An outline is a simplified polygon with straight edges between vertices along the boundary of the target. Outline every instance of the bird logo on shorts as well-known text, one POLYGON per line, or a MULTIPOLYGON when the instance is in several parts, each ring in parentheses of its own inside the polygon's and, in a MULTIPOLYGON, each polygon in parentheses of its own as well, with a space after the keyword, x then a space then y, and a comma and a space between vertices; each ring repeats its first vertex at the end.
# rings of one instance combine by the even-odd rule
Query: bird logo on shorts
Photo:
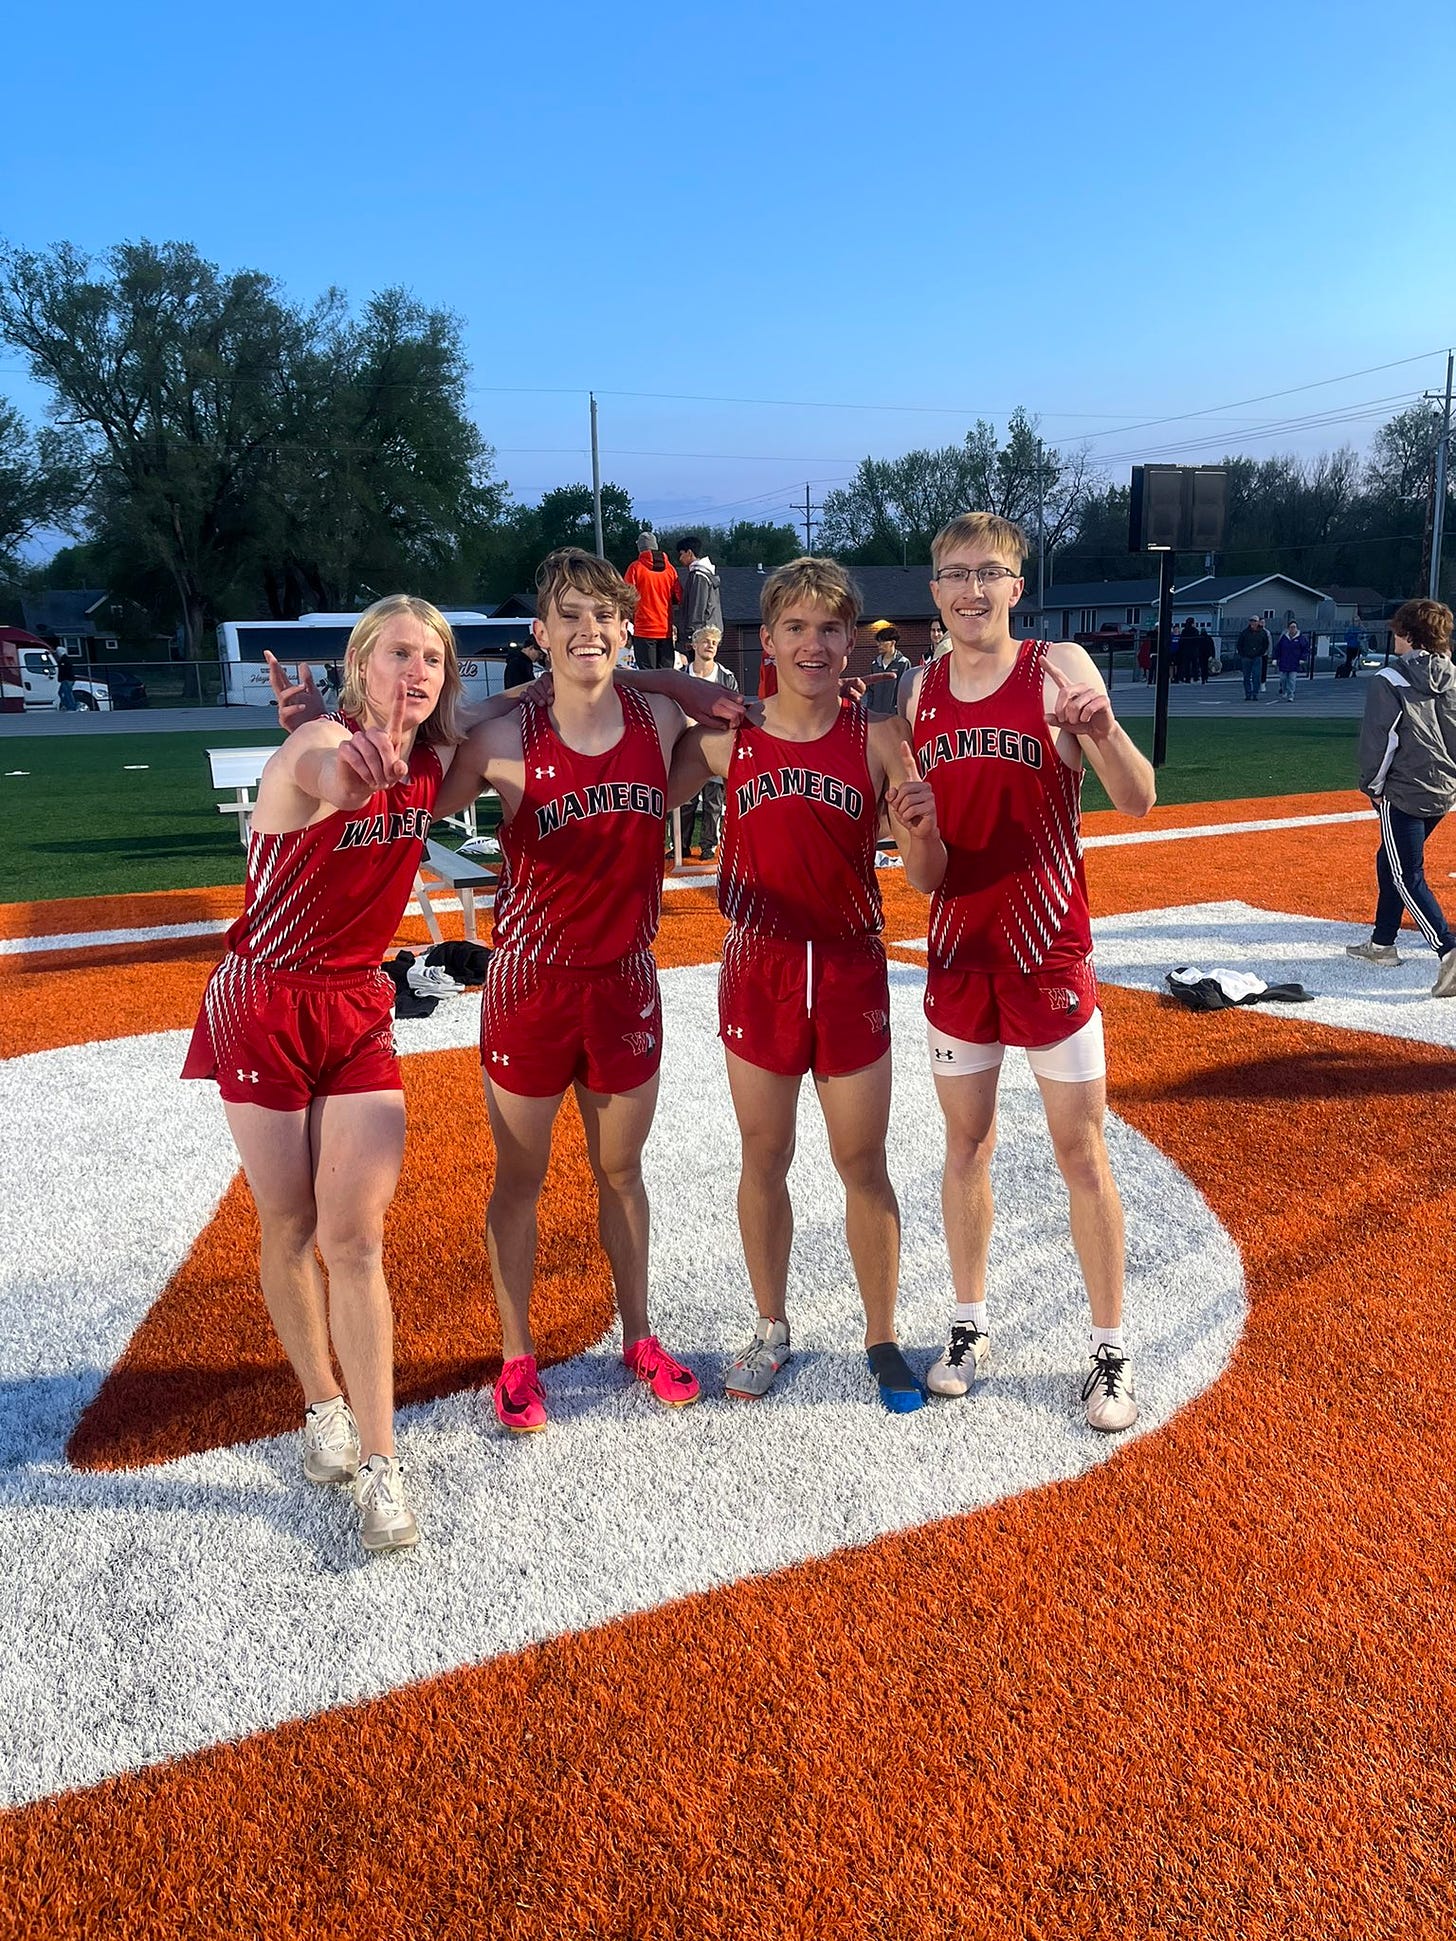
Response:
POLYGON ((1078 993, 1074 990, 1058 987, 1044 988, 1042 994, 1051 1010, 1061 1012, 1076 1013, 1080 1008, 1080 999, 1078 993))
POLYGON ((888 1031, 889 1022, 888 1013, 882 1010, 873 1009, 864 1011, 863 1015, 871 1030, 877 1035, 885 1035, 888 1031))
POLYGON ((635 1056, 641 1057, 652 1051, 656 1043, 655 1036, 650 1033, 631 1032, 624 1034, 622 1040, 631 1050, 635 1056))

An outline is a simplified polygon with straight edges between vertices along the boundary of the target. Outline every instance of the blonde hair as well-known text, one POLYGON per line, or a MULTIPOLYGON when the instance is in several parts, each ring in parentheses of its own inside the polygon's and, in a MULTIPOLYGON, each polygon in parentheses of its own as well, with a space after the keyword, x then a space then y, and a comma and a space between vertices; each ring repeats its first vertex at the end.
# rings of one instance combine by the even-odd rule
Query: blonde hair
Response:
POLYGON ((723 637, 723 630, 716 626, 706 625, 695 629, 692 635, 692 642, 695 646, 700 641, 708 641, 716 645, 720 645, 723 637))
POLYGON ((846 569, 835 559, 805 555, 797 558, 778 568, 766 579, 761 592, 761 612, 763 625, 771 632, 786 610, 799 602, 826 607, 844 621, 848 633, 852 636, 862 608, 862 599, 858 588, 846 569))
POLYGON ((564 592, 575 591, 593 599, 611 601, 617 616, 625 620, 632 618, 638 603, 638 594, 608 561, 577 547, 563 547, 553 551, 539 564, 535 576, 538 620, 544 623, 552 606, 558 606, 564 592))
POLYGON ((1404 603, 1391 618, 1389 625, 1392 633, 1408 641, 1417 649, 1436 655, 1447 656, 1451 654, 1453 619, 1452 609, 1431 599, 1417 598, 1404 603))
POLYGON ((456 717, 464 695, 453 629, 434 605, 416 596, 398 594, 375 601, 356 621, 346 646, 343 677, 339 697, 339 710, 356 719, 364 719, 366 706, 365 683, 367 665, 386 625, 394 618, 411 617, 435 634, 444 648, 444 677, 438 701, 417 732, 421 740, 454 744, 464 739, 456 717))
POLYGON ((1014 560, 1018 574, 1029 549, 1025 534, 1018 524, 993 513, 974 511, 954 517, 936 534, 931 547, 933 565, 938 572, 943 556, 961 546, 987 546, 1008 563, 1014 560))

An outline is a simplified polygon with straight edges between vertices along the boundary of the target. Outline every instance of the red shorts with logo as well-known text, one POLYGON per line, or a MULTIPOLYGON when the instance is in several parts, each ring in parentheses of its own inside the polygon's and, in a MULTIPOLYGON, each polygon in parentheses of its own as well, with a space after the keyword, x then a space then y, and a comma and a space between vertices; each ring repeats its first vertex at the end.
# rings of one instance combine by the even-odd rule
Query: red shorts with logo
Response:
POLYGON ((394 984, 380 969, 288 974, 256 961, 230 955, 221 962, 209 983, 181 1076, 185 1078, 216 1078, 224 1101, 258 1105, 277 1112, 301 1110, 317 1097, 402 1089, 393 1033, 394 984))
POLYGON ((661 1002, 654 960, 646 952, 599 969, 536 968, 516 961, 512 952, 496 950, 491 957, 482 1004, 481 1057, 484 1072, 504 1090, 527 1097, 555 1097, 576 1082, 597 1094, 616 1095, 632 1091, 652 1079, 660 1067, 662 1032, 661 1002))
POLYGON ((877 935, 834 942, 783 942, 767 939, 749 929, 731 931, 725 948, 719 984, 720 1035, 727 1049, 751 1065, 782 1075, 842 1076, 873 1065, 889 1048, 889 994, 885 950, 877 935))
POLYGON ((1098 1007, 1097 983, 1090 956, 1080 955, 1048 964, 1033 973, 942 970, 932 962, 928 971, 925 1004, 926 1018, 941 1031, 968 1044, 999 1044, 1020 1047, 1039 1047, 1060 1043, 1086 1024, 1098 1007))

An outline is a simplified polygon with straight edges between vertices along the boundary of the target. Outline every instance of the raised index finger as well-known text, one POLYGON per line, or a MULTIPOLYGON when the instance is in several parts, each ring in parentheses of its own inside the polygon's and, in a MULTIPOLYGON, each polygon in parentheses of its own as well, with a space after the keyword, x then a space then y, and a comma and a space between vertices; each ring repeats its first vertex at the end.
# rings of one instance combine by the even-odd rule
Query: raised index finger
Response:
POLYGON ((286 668, 269 650, 265 650, 265 659, 268 665, 268 674, 270 687, 276 698, 281 698, 291 685, 286 668))
POLYGON ((402 677, 397 686, 388 725, 388 732, 397 754, 404 735, 406 714, 408 703, 408 682, 402 677))
POLYGON ((1044 662, 1044 674, 1060 691, 1064 692, 1071 688, 1074 684, 1071 679, 1047 658, 1044 662))
POLYGON ((918 782, 922 779, 912 750, 909 744, 901 740, 901 753, 902 765, 907 780, 911 782, 918 782))

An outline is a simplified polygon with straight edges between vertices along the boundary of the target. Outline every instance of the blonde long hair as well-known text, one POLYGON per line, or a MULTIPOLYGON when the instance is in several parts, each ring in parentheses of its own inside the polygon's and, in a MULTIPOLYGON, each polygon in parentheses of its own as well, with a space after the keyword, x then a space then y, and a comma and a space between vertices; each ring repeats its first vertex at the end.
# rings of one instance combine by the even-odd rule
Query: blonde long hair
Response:
POLYGON ((422 623, 438 637, 445 651, 444 680, 437 703, 418 731, 421 740, 457 745, 463 738, 456 716, 464 695, 454 634, 442 613, 432 604, 416 596, 398 594, 378 600, 361 615, 352 630, 345 651, 343 679, 339 696, 339 710, 357 719, 363 719, 366 705, 365 684, 367 665, 384 627, 392 618, 408 616, 422 623))

